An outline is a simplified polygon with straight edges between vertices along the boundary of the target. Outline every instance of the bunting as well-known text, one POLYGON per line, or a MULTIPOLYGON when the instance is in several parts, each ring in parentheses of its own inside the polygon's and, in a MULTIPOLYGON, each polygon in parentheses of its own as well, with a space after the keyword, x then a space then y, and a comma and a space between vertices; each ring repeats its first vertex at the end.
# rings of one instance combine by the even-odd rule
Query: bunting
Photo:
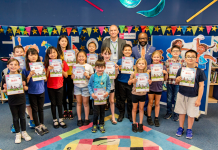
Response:
POLYGON ((134 26, 127 26, 128 30, 128 35, 130 33, 133 27, 134 26))
POLYGON ((59 34, 60 35, 62 27, 61 25, 56 25, 58 26, 55 26, 59 34))
POLYGON ((122 34, 125 27, 125 25, 121 25, 119 26, 120 30, 120 34, 121 32, 122 34))
POLYGON ((8 27, 9 26, 2 26, 2 29, 4 29, 4 33, 6 36, 6 34, 8 27))
MULTIPOLYGON (((85 29, 87 30, 89 37, 90 37, 92 30, 92 29, 93 28, 89 27, 85 29)), ((99 28, 99 30, 100 30, 100 29, 99 28)))
POLYGON ((171 26, 173 36, 175 34, 177 27, 178 26, 171 26))
POLYGON ((12 29, 14 36, 15 36, 17 30, 17 26, 10 26, 12 29))
POLYGON ((37 26, 38 31, 40 35, 41 35, 43 27, 44 26, 37 26))
POLYGON ((198 26, 192 26, 193 34, 194 36, 197 30, 198 26))
POLYGON ((212 28, 212 26, 206 26, 207 32, 209 36, 209 34, 212 28))
POLYGON ((47 27, 47 28, 49 35, 50 37, 53 29, 53 27, 47 27))
POLYGON ((143 33, 144 31, 145 33, 145 30, 147 26, 140 26, 143 33))
POLYGON ((150 35, 152 35, 153 30, 154 26, 148 26, 149 28, 150 35))
POLYGON ((83 27, 82 26, 78 26, 77 28, 79 35, 81 34, 83 27))
POLYGON ((67 32, 68 36, 70 35, 72 28, 73 27, 66 27, 67 32))
POLYGON ((102 37, 102 35, 104 30, 104 26, 99 26, 99 30, 102 37))
POLYGON ((167 26, 161 26, 161 29, 164 36, 167 26))
POLYGON ((21 30, 22 36, 24 34, 25 26, 19 26, 20 32, 21 30))
POLYGON ((31 30, 31 27, 25 27, 26 30, 30 37, 31 30))
POLYGON ((182 29, 184 36, 187 28, 187 26, 182 26, 181 25, 182 29))

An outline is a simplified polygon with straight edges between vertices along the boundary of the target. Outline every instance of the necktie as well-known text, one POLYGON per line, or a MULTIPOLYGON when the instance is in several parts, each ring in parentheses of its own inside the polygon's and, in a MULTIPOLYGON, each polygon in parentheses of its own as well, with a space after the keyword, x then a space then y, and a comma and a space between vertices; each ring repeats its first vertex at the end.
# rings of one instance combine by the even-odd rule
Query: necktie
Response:
POLYGON ((143 46, 141 52, 141 57, 144 58, 145 56, 145 50, 143 46))

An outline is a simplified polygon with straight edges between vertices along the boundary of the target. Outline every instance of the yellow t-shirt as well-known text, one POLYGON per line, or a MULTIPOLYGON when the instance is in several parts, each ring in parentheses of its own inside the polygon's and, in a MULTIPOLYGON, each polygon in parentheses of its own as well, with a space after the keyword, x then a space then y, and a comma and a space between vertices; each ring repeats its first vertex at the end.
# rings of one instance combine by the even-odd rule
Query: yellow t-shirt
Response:
MULTIPOLYGON (((69 66, 69 70, 67 71, 68 75, 72 75, 72 66, 69 66)), ((63 61, 64 59, 64 55, 62 53, 61 58, 63 61)))

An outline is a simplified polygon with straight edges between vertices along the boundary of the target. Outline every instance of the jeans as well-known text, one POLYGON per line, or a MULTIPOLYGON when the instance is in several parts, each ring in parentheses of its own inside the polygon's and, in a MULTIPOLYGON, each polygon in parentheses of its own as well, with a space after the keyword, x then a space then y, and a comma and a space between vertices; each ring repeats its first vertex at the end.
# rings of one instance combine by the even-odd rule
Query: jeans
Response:
POLYGON ((172 113, 172 101, 174 97, 174 107, 175 107, 177 96, 178 90, 179 92, 179 85, 169 84, 167 84, 167 113, 172 113))

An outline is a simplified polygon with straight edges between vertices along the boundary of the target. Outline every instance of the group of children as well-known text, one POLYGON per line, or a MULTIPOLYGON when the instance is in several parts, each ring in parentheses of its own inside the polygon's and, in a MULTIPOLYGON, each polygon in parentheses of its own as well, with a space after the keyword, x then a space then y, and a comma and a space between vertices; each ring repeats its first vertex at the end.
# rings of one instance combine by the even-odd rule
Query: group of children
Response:
MULTIPOLYGON (((149 92, 136 92, 136 74, 141 73, 146 73, 151 74, 151 65, 147 66, 147 62, 144 58, 134 59, 134 73, 130 74, 125 74, 121 72, 122 58, 115 65, 115 76, 118 80, 119 88, 115 89, 115 79, 110 79, 108 74, 105 73, 106 63, 110 62, 110 58, 112 53, 109 47, 106 47, 101 50, 101 55, 103 59, 97 59, 94 69, 91 65, 87 64, 87 54, 83 51, 76 51, 76 64, 73 66, 84 66, 85 70, 84 76, 86 77, 85 83, 77 83, 73 84, 73 80, 75 76, 72 72, 72 66, 68 66, 64 59, 63 51, 70 49, 67 36, 59 36, 57 48, 51 46, 46 51, 45 59, 44 63, 46 75, 46 79, 39 81, 33 81, 32 76, 36 73, 30 70, 29 63, 40 62, 40 57, 37 51, 33 48, 28 49, 26 53, 26 68, 22 70, 22 77, 25 94, 8 95, 8 100, 13 118, 13 123, 16 132, 15 143, 21 143, 21 137, 28 141, 32 138, 26 133, 25 106, 26 104, 30 119, 34 121, 35 131, 39 136, 49 132, 44 123, 43 107, 45 98, 45 92, 44 85, 47 80, 48 95, 51 102, 51 110, 53 118, 53 125, 55 129, 59 127, 66 128, 67 126, 62 119, 66 118, 73 119, 72 107, 73 95, 76 95, 77 105, 77 114, 78 118, 77 123, 78 126, 88 125, 90 123, 89 118, 89 101, 97 98, 94 92, 94 88, 106 88, 104 98, 109 98, 110 106, 112 115, 111 120, 111 124, 117 124, 118 121, 121 122, 125 113, 125 102, 127 99, 127 111, 128 117, 132 122, 132 132, 143 132, 143 120, 144 106, 147 93, 149 101, 147 112, 147 123, 150 125, 160 126, 158 118, 160 107, 160 102, 162 91, 162 81, 154 81, 148 80, 150 89, 149 92), (50 59, 62 59, 62 77, 50 77, 50 70, 54 68, 48 64, 50 59), (116 122, 115 115, 114 96, 115 90, 119 90, 120 96, 120 105, 122 105, 118 120, 116 122), (152 107, 155 99, 155 116, 154 123, 151 117, 152 107), (82 108, 82 103, 84 107, 85 117, 83 122, 81 114, 82 108), (137 124, 136 119, 137 109, 139 109, 139 123, 137 124), (66 98, 68 95, 69 106, 67 110, 66 98), (58 110, 59 117, 56 116, 56 106, 58 110), (64 107, 64 114, 62 108, 62 103, 64 107), (22 132, 20 134, 20 124, 22 132)), ((195 87, 189 87, 179 86, 181 69, 179 69, 177 74, 176 79, 168 79, 169 63, 179 63, 183 66, 194 68, 197 56, 196 51, 192 50, 187 51, 185 55, 185 61, 179 58, 181 51, 179 46, 173 46, 171 50, 172 58, 166 61, 166 66, 163 66, 164 81, 168 80, 167 99, 167 113, 164 118, 169 119, 172 115, 172 97, 176 102, 174 120, 179 122, 180 127, 175 135, 180 136, 184 133, 184 127, 185 115, 188 114, 188 125, 186 137, 192 139, 192 128, 194 121, 194 117, 198 116, 200 103, 202 97, 204 85, 206 77, 203 71, 197 68, 195 83, 195 87)), ((97 132, 98 126, 98 117, 100 117, 99 124, 99 131, 105 133, 104 123, 105 111, 105 105, 94 105, 92 110, 94 111, 92 133, 97 132)), ((7 62, 8 74, 16 74, 21 73, 19 63, 16 59, 12 58, 7 62)), ((159 51, 155 51, 152 55, 153 64, 161 64, 162 55, 159 51)), ((132 46, 125 44, 122 51, 124 57, 131 57, 132 51, 132 46)), ((15 57, 25 55, 22 46, 15 46, 13 52, 15 57)), ((88 46, 89 53, 94 53, 96 49, 96 43, 90 42, 88 46)), ((2 78, 2 88, 3 92, 8 92, 4 75, 2 78)))

